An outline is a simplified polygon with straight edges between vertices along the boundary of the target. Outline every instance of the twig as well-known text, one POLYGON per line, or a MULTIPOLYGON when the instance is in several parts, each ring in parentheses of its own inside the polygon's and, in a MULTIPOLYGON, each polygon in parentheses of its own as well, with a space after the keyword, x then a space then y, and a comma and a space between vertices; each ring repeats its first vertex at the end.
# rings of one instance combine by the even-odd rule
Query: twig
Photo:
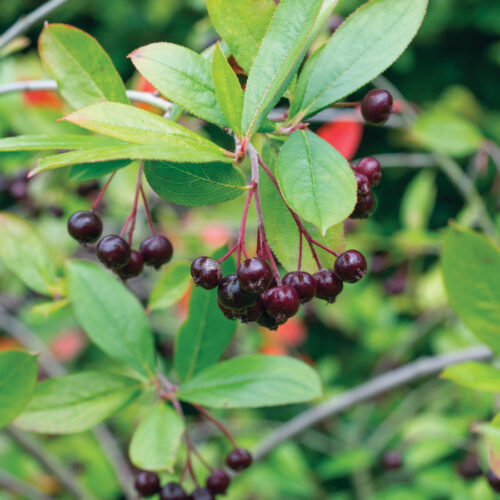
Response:
POLYGON ((53 497, 50 497, 40 492, 28 484, 11 475, 11 474, 4 470, 0 468, 0 485, 8 491, 28 498, 32 500, 53 500, 53 497))
POLYGON ((397 369, 393 370, 366 382, 339 396, 334 397, 315 407, 309 409, 284 424, 264 439, 257 447, 254 456, 256 460, 260 460, 267 456, 271 451, 283 442, 289 440, 306 429, 355 405, 413 381, 438 373, 448 366, 472 360, 480 361, 490 358, 493 354, 490 349, 485 346, 476 346, 463 350, 433 357, 422 358, 397 369))

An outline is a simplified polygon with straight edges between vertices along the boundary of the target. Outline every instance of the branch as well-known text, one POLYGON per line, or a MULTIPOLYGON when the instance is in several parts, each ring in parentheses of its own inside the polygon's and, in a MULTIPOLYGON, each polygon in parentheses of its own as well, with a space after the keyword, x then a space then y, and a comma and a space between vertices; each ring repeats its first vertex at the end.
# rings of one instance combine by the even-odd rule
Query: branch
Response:
POLYGON ((69 0, 50 0, 27 15, 22 17, 7 30, 4 34, 0 36, 0 49, 7 45, 7 44, 18 36, 26 32, 35 24, 39 21, 45 19, 47 15, 67 2, 69 0))
POLYGON ((434 357, 422 358, 397 369, 388 372, 356 387, 340 396, 336 396, 315 407, 311 408, 284 424, 264 439, 257 447, 254 456, 255 460, 260 460, 267 456, 271 451, 283 442, 288 440, 312 426, 343 411, 348 409, 358 403, 371 399, 392 389, 399 387, 413 381, 438 373, 448 366, 472 360, 479 361, 489 359, 493 354, 490 349, 485 346, 477 346, 464 350, 434 357))
POLYGON ((53 500, 53 497, 50 497, 42 493, 28 484, 20 480, 6 471, 0 468, 0 485, 4 487, 6 490, 11 492, 33 500, 53 500))

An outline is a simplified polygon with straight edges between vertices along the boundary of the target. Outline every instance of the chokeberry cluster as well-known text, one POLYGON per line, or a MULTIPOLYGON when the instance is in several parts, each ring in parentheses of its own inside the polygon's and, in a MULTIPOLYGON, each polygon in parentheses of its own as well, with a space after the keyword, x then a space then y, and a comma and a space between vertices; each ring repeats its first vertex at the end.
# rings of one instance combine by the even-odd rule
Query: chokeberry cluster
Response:
POLYGON ((350 216, 353 219, 360 219, 367 218, 374 210, 376 206, 376 201, 371 189, 381 181, 381 167, 379 161, 372 157, 364 157, 355 165, 351 165, 354 172, 357 184, 357 201, 354 209, 350 216))

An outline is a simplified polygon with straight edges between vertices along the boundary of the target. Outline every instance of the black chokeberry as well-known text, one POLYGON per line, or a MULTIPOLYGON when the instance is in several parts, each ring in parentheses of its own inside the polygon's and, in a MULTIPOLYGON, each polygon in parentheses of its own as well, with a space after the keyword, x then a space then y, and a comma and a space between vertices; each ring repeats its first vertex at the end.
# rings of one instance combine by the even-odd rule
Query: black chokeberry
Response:
POLYGON ((222 279, 218 287, 217 294, 218 292, 218 299, 221 305, 229 309, 242 309, 256 304, 259 296, 248 293, 241 289, 240 283, 236 274, 229 274, 222 279))
POLYGON ((487 474, 486 477, 488 482, 490 486, 495 492, 500 493, 500 479, 494 472, 490 470, 487 474))
POLYGON ((122 238, 116 235, 109 235, 102 238, 97 245, 97 255, 100 261, 104 263, 108 267, 115 269, 120 269, 126 266, 129 261, 131 253, 131 249, 128 243, 122 238))
POLYGON ((358 163, 355 167, 356 171, 364 175, 368 178, 371 187, 376 186, 380 182, 382 175, 381 166, 378 160, 372 157, 365 157, 360 159, 358 163))
POLYGON ((257 321, 257 324, 268 329, 273 331, 278 329, 279 326, 285 322, 286 322, 286 319, 282 319, 279 323, 278 319, 268 314, 267 311, 264 311, 261 316, 257 321))
POLYGON ((80 243, 92 243, 98 240, 102 233, 103 225, 99 216, 93 212, 89 211, 78 211, 71 215, 68 221, 68 231, 70 235, 80 243))
POLYGON ((11 197, 15 200, 25 200, 28 196, 28 182, 24 179, 14 179, 10 184, 9 189, 9 193, 11 197))
POLYGON ((117 270, 118 275, 124 280, 132 278, 137 276, 142 273, 143 267, 143 258, 141 253, 135 250, 131 250, 130 258, 127 264, 122 268, 117 270))
POLYGON ((368 217, 375 210, 376 204, 376 200, 374 195, 371 191, 368 195, 364 196, 358 196, 356 204, 353 211, 350 216, 351 219, 364 219, 368 217))
POLYGON ((238 267, 237 274, 240 285, 243 290, 249 293, 256 294, 260 294, 269 288, 273 278, 273 273, 268 263, 264 260, 258 257, 247 259, 238 267))
POLYGON ((248 468, 252 463, 253 459, 251 454, 246 449, 240 448, 235 448, 226 456, 226 465, 233 470, 238 472, 248 468))
POLYGON ((221 303, 218 298, 217 300, 217 304, 226 319, 233 320, 235 320, 239 318, 239 310, 235 309, 228 308, 221 304, 221 303))
POLYGON ((170 482, 161 488, 160 493, 160 500, 187 500, 190 498, 180 484, 174 482, 170 482))
POLYGON ((459 474, 465 479, 473 479, 478 477, 482 475, 482 470, 479 463, 477 455, 474 453, 468 453, 462 461, 458 465, 457 469, 459 474))
POLYGON ((389 118, 392 111, 393 101, 392 95, 388 91, 381 89, 375 89, 368 92, 361 101, 361 112, 365 122, 375 125, 380 125, 385 123, 389 118))
POLYGON ((224 494, 229 486, 230 482, 230 478, 228 474, 222 469, 217 469, 212 471, 206 482, 206 488, 213 494, 224 494))
POLYGON ((316 284, 316 296, 320 299, 327 301, 329 303, 334 303, 337 296, 343 291, 343 283, 335 274, 333 270, 327 269, 323 269, 314 274, 314 280, 316 284))
POLYGON ((141 243, 140 250, 146 265, 151 266, 157 269, 164 264, 169 262, 173 254, 173 246, 169 239, 160 235, 155 235, 146 239, 141 243))
POLYGON ((191 494, 190 499, 195 500, 214 500, 215 496, 206 488, 196 488, 191 494))
POLYGON ((306 303, 313 299, 316 293, 317 286, 315 281, 312 275, 306 272, 302 271, 295 271, 289 273, 285 275, 282 281, 284 285, 290 286, 294 288, 297 292, 301 303, 306 303))
POLYGON ((218 285, 222 279, 222 269, 219 263, 210 257, 203 256, 193 260, 191 267, 191 275, 193 280, 196 285, 208 290, 212 289, 218 286, 218 285))
POLYGON ((281 323, 286 319, 296 314, 300 306, 300 300, 299 295, 295 289, 290 286, 284 285, 269 289, 261 295, 264 306, 267 312, 281 323))
POLYGON ((148 471, 142 471, 137 474, 134 481, 135 488, 140 495, 144 497, 149 497, 154 495, 160 491, 160 481, 158 476, 156 473, 148 471))
POLYGON ((396 451, 388 451, 382 458, 382 464, 386 470, 393 470, 398 469, 402 467, 403 463, 402 457, 400 453, 396 451))
POLYGON ((253 306, 251 306, 235 311, 237 317, 241 322, 246 323, 257 322, 265 311, 262 301, 260 300, 253 306))
POLYGON ((354 283, 358 281, 366 274, 367 268, 367 263, 363 255, 358 250, 349 250, 339 255, 334 266, 334 271, 338 278, 345 282, 354 283))
POLYGON ((357 194, 358 198, 361 197, 366 196, 371 193, 371 186, 368 177, 364 174, 356 170, 354 172, 357 184, 357 194))

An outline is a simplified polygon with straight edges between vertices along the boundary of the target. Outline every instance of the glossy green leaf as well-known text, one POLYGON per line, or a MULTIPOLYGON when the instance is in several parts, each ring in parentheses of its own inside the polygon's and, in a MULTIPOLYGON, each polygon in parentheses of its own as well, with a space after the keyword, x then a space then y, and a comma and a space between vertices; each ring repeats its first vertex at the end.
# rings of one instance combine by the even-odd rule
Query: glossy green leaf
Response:
POLYGON ((199 206, 212 204, 230 200, 235 198, 246 192, 246 183, 242 171, 230 164, 220 163, 197 164, 148 161, 145 165, 145 175, 151 187, 164 199, 177 204, 191 206, 199 206))
POLYGON ((330 18, 334 9, 338 5, 339 0, 323 0, 318 16, 314 24, 306 44, 307 48, 313 42, 321 30, 330 18))
MULTIPOLYGON (((186 381, 205 368, 217 362, 229 345, 236 331, 236 322, 226 319, 217 306, 217 289, 208 291, 201 288, 195 287, 192 292, 189 305, 188 317, 181 326, 177 334, 175 345, 174 366, 180 381, 186 381)), ((229 258, 222 265, 224 275, 235 272, 234 262, 229 258)), ((224 247, 216 252, 212 257, 216 259, 222 257, 228 249, 224 247)))
POLYGON ((136 467, 145 470, 165 470, 172 472, 176 461, 179 448, 184 430, 184 420, 175 412, 173 408, 161 401, 155 406, 150 414, 139 426, 135 431, 132 437, 129 450, 129 455, 132 462, 136 467))
POLYGON ((117 160, 113 161, 96 163, 85 163, 74 165, 70 168, 69 174, 70 178, 82 182, 97 179, 114 171, 126 167, 132 163, 128 160, 117 160))
POLYGON ((22 136, 0 138, 0 151, 20 151, 43 150, 70 150, 110 146, 123 144, 123 142, 109 137, 104 137, 85 135, 20 135, 22 136))
POLYGON ((137 380, 115 374, 100 372, 83 372, 46 380, 38 384, 35 390, 35 394, 19 417, 15 421, 15 426, 28 431, 51 434, 63 434, 79 432, 92 428, 132 401, 141 392, 141 387, 137 380))
POLYGON ((207 0, 206 4, 210 18, 215 28, 230 48, 236 60, 245 71, 249 73, 259 49, 262 39, 266 33, 276 8, 274 0, 207 0))
POLYGON ((307 63, 302 75, 299 79, 296 96, 291 106, 290 116, 298 122, 350 94, 372 80, 392 64, 406 48, 417 32, 422 22, 427 6, 427 0, 371 0, 356 11, 338 28, 319 56, 307 63))
POLYGON ((61 24, 49 24, 44 27, 39 39, 39 50, 43 65, 52 78, 57 81, 59 90, 62 95, 73 107, 78 108, 100 101, 106 100, 124 103, 128 102, 124 85, 109 56, 92 36, 72 26, 61 24))
POLYGON ((356 203, 356 182, 353 172, 345 158, 328 143, 312 132, 299 130, 293 133, 281 149, 276 168, 276 176, 281 188, 284 197, 290 207, 299 215, 319 228, 324 236, 330 227, 340 223, 350 215, 356 203))
POLYGON ((287 0, 280 3, 273 17, 268 31, 263 39, 248 78, 245 94, 242 121, 242 133, 247 136, 251 136, 253 132, 257 130, 269 112, 281 97, 292 80, 306 52, 308 39, 319 12, 322 0, 287 0))
POLYGON ((320 396, 322 392, 321 383, 317 374, 309 365, 293 358, 281 356, 254 355, 235 358, 219 363, 204 370, 187 383, 181 385, 177 393, 179 399, 214 408, 247 408, 273 406, 304 402, 312 400, 320 396))
POLYGON ((237 135, 241 136, 241 122, 243 107, 243 91, 236 75, 232 69, 218 43, 212 59, 212 78, 216 96, 219 106, 229 126, 237 135))
POLYGON ((500 250, 490 241, 486 237, 456 226, 452 226, 445 237, 442 251, 441 264, 445 287, 451 307, 462 322, 482 341, 492 348, 496 353, 500 353, 500 297, 500 250))
POLYGON ((141 304, 129 290, 113 276, 101 267, 93 263, 84 261, 72 261, 67 264, 68 289, 73 310, 78 321, 93 342, 111 357, 123 363, 133 369, 141 376, 150 377, 155 373, 155 353, 152 332, 141 304))
POLYGON ((0 258, 8 269, 13 273, 29 288, 43 295, 52 295, 56 290, 57 275, 55 267, 46 244, 32 224, 19 216, 4 212, 0 212, 0 258))
POLYGON ((129 55, 136 69, 168 99, 184 108, 194 115, 223 127, 227 124, 217 102, 211 76, 211 62, 199 54, 185 47, 170 43, 164 42, 160 43, 154 43, 137 49, 129 55))
POLYGON ((191 282, 191 277, 190 270, 191 262, 177 262, 168 266, 152 290, 149 297, 148 308, 151 311, 164 309, 178 302, 186 293, 191 282))
POLYGON ((37 380, 37 361, 36 356, 20 351, 5 351, 0 353, 0 428, 4 427, 12 421, 24 408, 32 396, 37 380))
POLYGON ((491 392, 496 393, 500 392, 500 371, 492 366, 484 363, 474 362, 468 362, 457 365, 449 366, 442 372, 441 377, 454 382, 465 387, 478 391, 491 392))

